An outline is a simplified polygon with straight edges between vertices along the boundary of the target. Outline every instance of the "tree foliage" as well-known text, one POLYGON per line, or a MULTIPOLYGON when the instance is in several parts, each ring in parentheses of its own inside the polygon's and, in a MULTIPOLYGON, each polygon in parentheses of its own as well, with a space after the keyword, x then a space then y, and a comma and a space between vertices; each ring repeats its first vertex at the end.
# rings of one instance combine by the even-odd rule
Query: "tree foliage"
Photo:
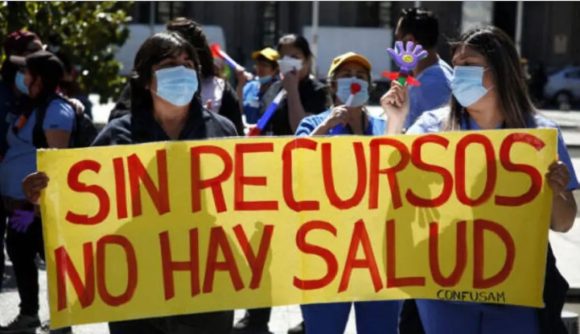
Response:
POLYGON ((131 20, 129 13, 132 6, 131 2, 96 1, 84 2, 70 1, 20 2, 0 2, 0 38, 3 42, 4 38, 11 32, 20 29, 25 29, 35 32, 41 39, 43 43, 48 45, 51 51, 62 53, 75 65, 79 73, 78 79, 82 89, 87 92, 99 94, 102 102, 112 97, 116 98, 127 80, 119 75, 120 63, 114 59, 114 51, 116 47, 122 46, 129 34, 126 24, 131 20))

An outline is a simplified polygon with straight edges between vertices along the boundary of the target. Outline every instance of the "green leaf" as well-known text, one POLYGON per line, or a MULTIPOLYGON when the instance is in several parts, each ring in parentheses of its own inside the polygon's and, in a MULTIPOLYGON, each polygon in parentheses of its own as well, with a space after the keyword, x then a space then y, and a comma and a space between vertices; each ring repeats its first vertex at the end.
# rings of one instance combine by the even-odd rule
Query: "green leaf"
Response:
MULTIPOLYGON (((93 2, 59 1, 30 2, 0 1, 0 42, 3 43, 5 37, 14 30, 25 28, 34 32, 39 36, 44 44, 60 47, 59 54, 63 55, 80 68, 80 72, 78 78, 80 86, 88 93, 98 93, 104 103, 110 98, 116 98, 127 81, 119 73, 120 63, 114 60, 114 46, 122 46, 128 37, 128 31, 126 24, 131 20, 129 12, 133 6, 133 2, 93 2), (53 42, 60 45, 51 45, 53 42)), ((0 60, 4 59, 6 55, 0 54, 0 60)))

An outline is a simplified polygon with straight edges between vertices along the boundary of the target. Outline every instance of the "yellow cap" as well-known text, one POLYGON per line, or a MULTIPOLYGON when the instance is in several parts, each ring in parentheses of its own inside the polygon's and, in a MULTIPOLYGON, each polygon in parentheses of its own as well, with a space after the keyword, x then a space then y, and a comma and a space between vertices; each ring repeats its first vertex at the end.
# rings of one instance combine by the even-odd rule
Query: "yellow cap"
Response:
POLYGON ((274 62, 278 60, 280 58, 279 53, 275 50, 269 47, 267 47, 263 49, 252 53, 252 59, 255 60, 260 56, 262 56, 267 59, 274 62))
POLYGON ((368 59, 362 55, 352 52, 348 52, 334 58, 330 66, 328 73, 328 77, 331 77, 338 67, 347 62, 356 62, 362 65, 366 69, 370 72, 372 67, 368 59))

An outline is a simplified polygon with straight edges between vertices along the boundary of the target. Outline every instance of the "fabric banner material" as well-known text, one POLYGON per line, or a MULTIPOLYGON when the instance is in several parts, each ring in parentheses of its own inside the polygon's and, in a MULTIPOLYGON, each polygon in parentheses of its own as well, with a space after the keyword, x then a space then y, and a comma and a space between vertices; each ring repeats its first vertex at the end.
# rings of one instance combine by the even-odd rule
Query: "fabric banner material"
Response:
POLYGON ((528 130, 521 129, 388 137, 248 138, 174 142, 64 150, 46 150, 38 152, 38 169, 46 172, 50 180, 41 200, 49 289, 51 324, 56 326, 233 309, 325 302, 422 298, 541 307, 552 193, 544 178, 550 163, 556 159, 556 129, 528 130))

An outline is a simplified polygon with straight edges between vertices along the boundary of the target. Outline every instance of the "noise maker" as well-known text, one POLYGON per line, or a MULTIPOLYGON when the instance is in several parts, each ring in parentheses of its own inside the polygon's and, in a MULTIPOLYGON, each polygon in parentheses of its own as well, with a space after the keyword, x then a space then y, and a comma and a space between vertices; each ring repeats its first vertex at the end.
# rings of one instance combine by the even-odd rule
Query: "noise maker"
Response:
MULTIPOLYGON (((352 83, 350 87, 350 91, 351 93, 348 98, 345 104, 346 107, 350 107, 352 104, 355 95, 359 92, 360 92, 361 88, 360 84, 356 83, 352 83)), ((339 134, 346 133, 346 127, 342 124, 338 124, 338 125, 332 128, 329 132, 329 134, 339 134)))
POLYGON ((278 108, 279 104, 286 95, 286 90, 282 89, 276 96, 267 108, 263 115, 261 116, 256 125, 256 127, 252 128, 248 134, 248 136, 259 136, 265 128, 269 121, 272 117, 278 108))
POLYGON ((239 64, 234 60, 224 51, 220 48, 219 44, 215 43, 212 43, 210 47, 213 57, 217 57, 221 58, 234 70, 240 70, 245 71, 245 68, 239 64))
POLYGON ((410 75, 406 75, 399 72, 393 72, 385 71, 382 73, 383 77, 387 78, 392 81, 393 80, 397 80, 403 85, 407 84, 408 85, 417 87, 421 85, 419 81, 412 76, 410 75))
POLYGON ((408 41, 405 48, 402 41, 397 41, 394 48, 387 48, 388 53, 394 61, 400 68, 399 72, 389 72, 387 71, 383 72, 383 76, 392 80, 397 80, 402 85, 420 86, 420 82, 411 75, 412 71, 417 65, 420 60, 428 56, 428 54, 419 43, 415 45, 412 41, 408 41))

